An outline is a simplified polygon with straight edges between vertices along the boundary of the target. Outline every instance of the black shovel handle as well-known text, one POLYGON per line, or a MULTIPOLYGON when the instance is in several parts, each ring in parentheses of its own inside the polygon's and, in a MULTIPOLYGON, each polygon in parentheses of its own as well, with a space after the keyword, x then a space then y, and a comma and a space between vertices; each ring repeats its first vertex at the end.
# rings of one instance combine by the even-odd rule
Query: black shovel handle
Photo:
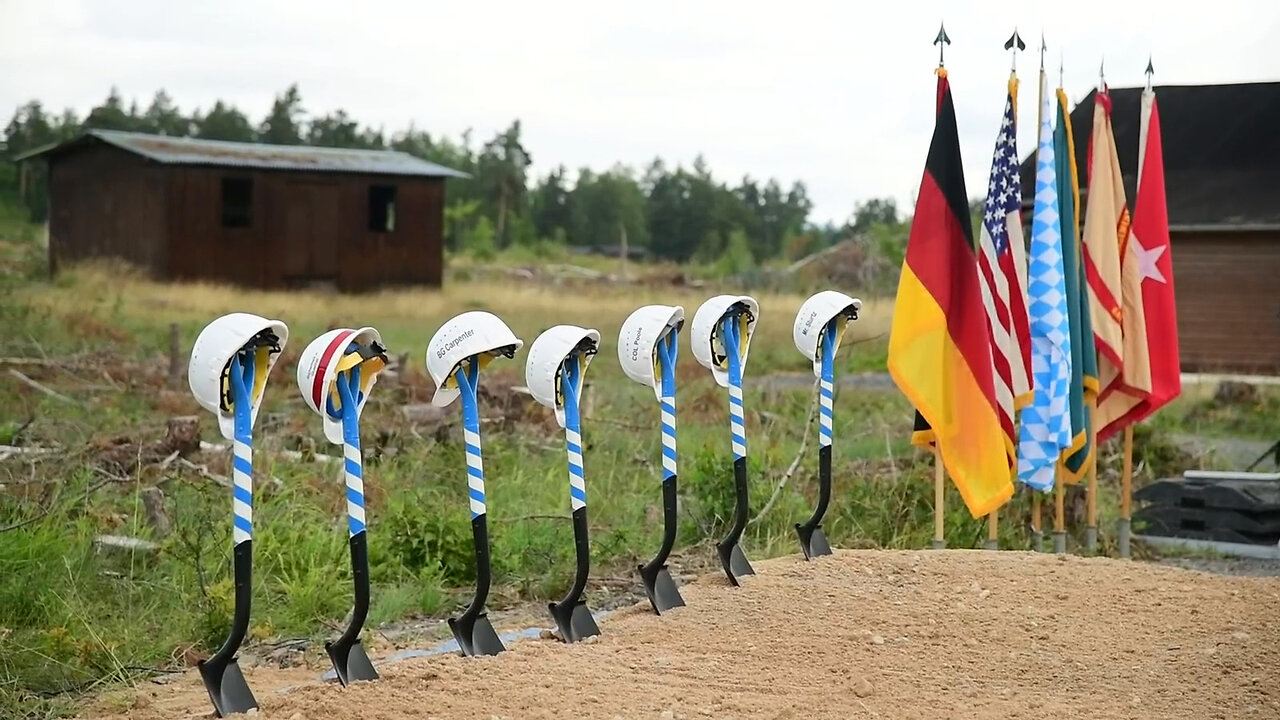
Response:
POLYGON ((581 598, 586 586, 590 570, 590 559, 589 532, 586 506, 582 506, 572 512, 572 516, 576 557, 576 568, 574 581, 572 587, 558 605, 565 607, 572 607, 581 598))
POLYGON ((487 527, 487 513, 483 513, 472 518, 472 525, 474 549, 476 564, 476 579, 477 585, 473 600, 463 613, 457 619, 459 623, 474 623, 475 619, 484 613, 491 582, 489 535, 487 527))
POLYGON ((818 477, 819 489, 817 505, 811 517, 797 527, 805 531, 811 531, 819 526, 829 506, 831 491, 832 449, 830 445, 824 445, 819 448, 819 472, 818 477))
POLYGON ((349 541, 354 591, 354 603, 351 621, 341 636, 331 644, 339 647, 348 647, 356 641, 367 618, 370 601, 370 583, 367 547, 367 531, 362 531, 350 537, 349 541))
POLYGON ((641 574, 654 573, 665 564, 674 546, 677 533, 677 475, 672 475, 664 480, 662 484, 663 492, 663 511, 664 525, 661 546, 652 560, 647 564, 641 567, 641 574))
POLYGON ((738 543, 747 523, 749 508, 749 500, 747 470, 747 457, 735 457, 734 464, 735 496, 735 504, 733 522, 728 534, 722 540, 719 545, 725 548, 730 548, 738 543))
POLYGON ((249 628, 252 593, 251 579, 252 575, 252 540, 246 540, 234 546, 233 553, 234 596, 234 614, 229 634, 223 645, 210 657, 200 663, 214 667, 225 666, 233 660, 245 637, 249 628))

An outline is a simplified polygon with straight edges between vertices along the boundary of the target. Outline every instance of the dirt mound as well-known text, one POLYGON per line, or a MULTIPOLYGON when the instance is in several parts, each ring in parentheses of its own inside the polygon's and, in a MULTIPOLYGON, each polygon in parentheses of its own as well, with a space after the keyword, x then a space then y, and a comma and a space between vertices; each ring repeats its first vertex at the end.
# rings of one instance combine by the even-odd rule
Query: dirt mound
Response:
MULTIPOLYGON (((380 681, 344 688, 319 682, 316 669, 246 671, 265 717, 274 720, 465 718, 689 718, 1066 718, 1280 718, 1280 627, 1273 621, 1280 606, 1280 578, 1227 577, 1125 561, 1023 553, 957 550, 908 552, 848 551, 809 564, 796 557, 759 562, 756 575, 734 589, 720 576, 708 575, 682 589, 689 606, 657 618, 644 605, 621 610, 601 622, 602 636, 570 647, 545 638, 513 641, 504 655, 482 658, 442 655, 384 664, 380 681)), ((169 686, 142 683, 128 711, 87 710, 83 716, 148 720, 213 717, 195 670, 169 686)))

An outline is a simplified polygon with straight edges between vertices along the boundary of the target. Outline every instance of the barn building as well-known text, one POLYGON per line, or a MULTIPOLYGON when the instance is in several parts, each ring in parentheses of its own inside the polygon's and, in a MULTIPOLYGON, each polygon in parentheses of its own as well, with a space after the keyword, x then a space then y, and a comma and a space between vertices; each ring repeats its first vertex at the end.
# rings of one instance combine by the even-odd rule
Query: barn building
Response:
POLYGON ((140 267, 156 279, 216 281, 257 288, 327 287, 354 292, 399 285, 441 286, 443 266, 443 216, 446 178, 464 178, 468 175, 401 152, 241 143, 90 129, 71 141, 30 153, 19 160, 39 159, 48 163, 49 223, 49 263, 51 274, 70 263, 97 258, 118 258, 140 267))
MULTIPOLYGON (((1274 128, 1280 113, 1280 82, 1189 86, 1155 86, 1161 125, 1181 361, 1183 372, 1208 372, 1280 374, 1280 135, 1274 128)), ((1130 210, 1134 204, 1139 146, 1141 88, 1109 88, 1113 104, 1112 123, 1130 210)), ((1096 89, 1071 110, 1071 119, 1082 186, 1081 203, 1087 209, 1087 161, 1096 89)), ((1029 220, 1034 197, 1034 153, 1021 166, 1024 219, 1029 220)))

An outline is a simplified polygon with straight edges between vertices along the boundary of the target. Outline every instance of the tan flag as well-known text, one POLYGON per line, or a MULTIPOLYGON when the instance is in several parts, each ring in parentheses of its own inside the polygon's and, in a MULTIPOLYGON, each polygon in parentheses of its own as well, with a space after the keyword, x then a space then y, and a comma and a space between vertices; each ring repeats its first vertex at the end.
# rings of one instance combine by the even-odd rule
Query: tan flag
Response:
POLYGON ((1142 309, 1141 276, 1134 260, 1121 261, 1135 251, 1129 246, 1130 220, 1110 118, 1111 100, 1104 87, 1095 94, 1092 134, 1090 147, 1089 178, 1083 244, 1091 316, 1098 359, 1100 410, 1109 394, 1121 388, 1139 392, 1150 389, 1150 369, 1146 346, 1145 318, 1142 309))

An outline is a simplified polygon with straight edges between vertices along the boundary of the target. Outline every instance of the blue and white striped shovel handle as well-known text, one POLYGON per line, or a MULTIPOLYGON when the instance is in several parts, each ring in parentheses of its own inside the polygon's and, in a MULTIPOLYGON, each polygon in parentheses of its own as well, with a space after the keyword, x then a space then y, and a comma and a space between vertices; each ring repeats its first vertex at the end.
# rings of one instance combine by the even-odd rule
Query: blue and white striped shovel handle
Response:
POLYGON ((231 358, 229 377, 234 405, 233 478, 233 545, 238 545, 252 539, 252 505, 253 501, 252 464, 252 403, 250 393, 254 385, 256 364, 252 352, 240 352, 231 358))
POLYGON ((567 460, 570 490, 571 510, 576 511, 586 506, 586 494, 582 452, 582 441, 580 429, 580 414, 578 402, 578 390, 581 380, 581 363, 579 357, 575 355, 566 359, 562 367, 562 394, 564 407, 567 460))
POLYGON ((454 373, 460 391, 463 413, 463 424, 470 507, 472 519, 486 514, 486 506, 477 394, 478 364, 477 358, 473 357, 469 359, 467 368, 459 367, 454 373))
POLYGON ((661 413, 663 465, 664 481, 676 476, 677 472, 676 437, 675 383, 675 373, 677 354, 677 332, 673 330, 658 342, 658 356, 661 373, 661 413))
POLYGON ((351 537, 366 531, 366 520, 362 473, 362 455, 359 430, 358 407, 361 379, 361 369, 359 365, 338 375, 336 384, 341 404, 341 412, 344 446, 344 460, 349 530, 351 537))
POLYGON ((821 340, 822 348, 820 387, 820 445, 825 446, 831 446, 833 434, 834 365, 834 361, 836 334, 836 320, 832 320, 824 329, 821 340))
POLYGON ((741 357, 739 353, 740 341, 738 317, 731 315, 723 319, 722 336, 728 363, 729 396, 732 449, 735 459, 745 458, 747 454, 745 431, 745 416, 743 400, 742 373, 741 357))

